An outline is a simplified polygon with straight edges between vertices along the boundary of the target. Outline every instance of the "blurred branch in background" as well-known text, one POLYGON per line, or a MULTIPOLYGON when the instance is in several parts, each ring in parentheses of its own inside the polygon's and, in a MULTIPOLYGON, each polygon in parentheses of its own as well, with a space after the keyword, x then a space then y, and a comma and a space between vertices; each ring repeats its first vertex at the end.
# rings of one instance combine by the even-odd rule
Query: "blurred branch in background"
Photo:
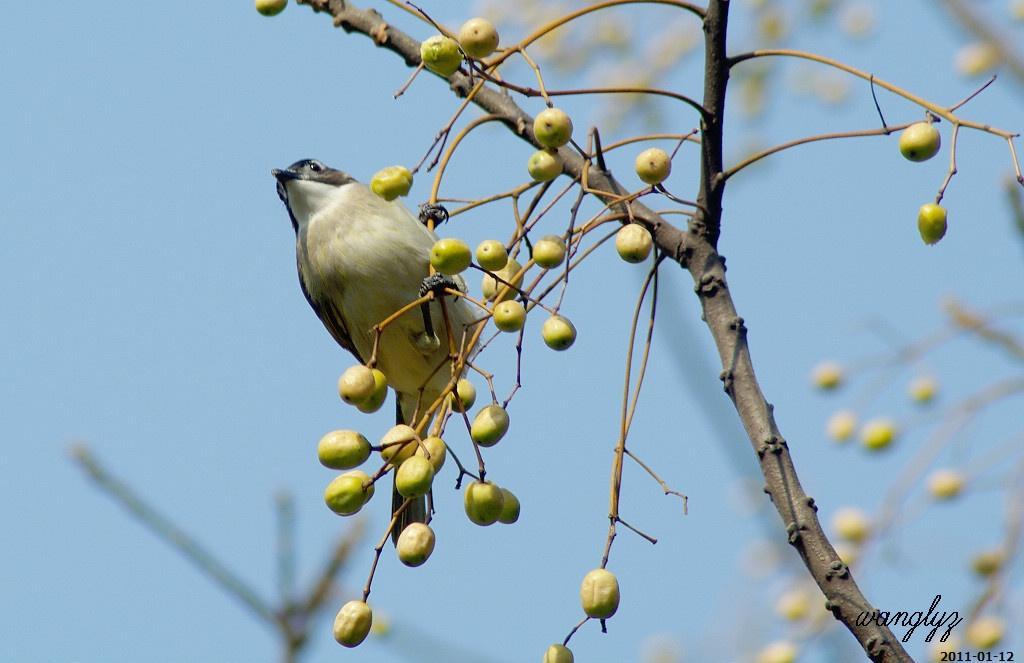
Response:
MULTIPOLYGON (((281 644, 281 660, 285 663, 297 663, 303 655, 313 625, 327 613, 334 610, 339 591, 337 579, 349 560, 353 549, 363 540, 364 522, 358 519, 340 536, 305 593, 296 593, 295 542, 295 515, 293 497, 284 490, 275 497, 276 521, 276 563, 279 603, 274 605, 211 553, 192 536, 149 503, 124 481, 111 474, 84 444, 75 444, 71 450, 72 458, 101 490, 118 502, 165 543, 179 552, 216 585, 243 604, 257 617, 276 632, 281 644)), ((443 660, 453 663, 501 663, 495 659, 455 647, 450 643, 439 640, 404 623, 398 628, 382 619, 374 625, 374 632, 406 660, 419 663, 443 660)))
POLYGON ((1019 90, 1024 89, 1024 57, 1015 47, 1013 39, 1009 36, 1004 34, 980 14, 972 4, 961 0, 944 0, 940 2, 960 25, 990 48, 1001 63, 1009 70, 1016 82, 1019 90))
POLYGON ((363 521, 355 521, 339 539, 306 595, 302 597, 295 596, 294 539, 294 513, 291 496, 283 492, 276 500, 278 513, 277 554, 278 583, 281 594, 280 604, 275 606, 213 555, 193 537, 150 504, 126 483, 110 473, 84 444, 76 444, 71 451, 72 458, 98 487, 123 506, 145 526, 171 547, 175 549, 213 582, 252 611, 259 618, 278 633, 282 648, 281 660, 290 663, 297 662, 308 639, 310 626, 333 604, 325 600, 337 593, 336 579, 348 560, 354 546, 363 538, 363 521))

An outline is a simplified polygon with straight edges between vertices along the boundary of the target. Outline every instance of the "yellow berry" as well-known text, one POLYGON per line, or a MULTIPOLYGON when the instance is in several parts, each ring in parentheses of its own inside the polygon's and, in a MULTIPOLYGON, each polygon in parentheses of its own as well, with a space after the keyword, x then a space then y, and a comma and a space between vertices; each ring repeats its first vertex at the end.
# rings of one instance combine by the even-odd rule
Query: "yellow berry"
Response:
POLYGON ((563 262, 566 254, 566 249, 565 244, 561 237, 554 235, 547 235, 538 240, 533 246, 532 256, 536 264, 540 267, 547 269, 555 268, 563 262))
POLYGON ((510 419, 505 409, 496 404, 490 404, 479 411, 472 422, 471 429, 471 438, 480 446, 489 447, 495 445, 506 433, 510 424, 510 419))
POLYGON ((527 168, 529 174, 535 181, 544 182, 553 180, 561 174, 563 166, 563 161, 558 152, 550 149, 542 149, 533 153, 528 161, 527 168))
POLYGON ((1005 562, 1006 556, 1004 551, 1000 548, 995 548, 978 553, 971 559, 971 566, 975 573, 982 577, 988 577, 1000 570, 1005 562))
POLYGON ((503 495, 499 487, 490 482, 484 482, 474 481, 466 487, 464 497, 464 509, 470 520, 477 525, 488 526, 497 522, 502 510, 503 502, 503 495))
POLYGON ((391 166, 378 171, 371 179, 370 188, 374 193, 388 201, 392 201, 400 196, 404 196, 408 194, 413 183, 413 177, 410 171, 403 166, 391 166))
POLYGON ((933 498, 937 500, 948 500, 953 498, 960 494, 964 486, 965 480, 963 476, 960 472, 949 469, 940 469, 932 473, 928 480, 928 489, 933 498))
POLYGON ((830 437, 838 442, 843 442, 849 440, 855 431, 857 423, 856 415, 852 412, 847 410, 843 410, 833 414, 829 419, 826 426, 827 433, 830 437))
POLYGON ((485 274, 482 280, 481 288, 485 298, 491 301, 497 297, 502 301, 514 298, 518 293, 517 289, 522 283, 525 274, 521 272, 522 267, 515 259, 509 258, 505 266, 501 269, 494 272, 500 281, 489 274, 485 274))
POLYGON ((435 535, 430 527, 423 523, 415 522, 406 526, 402 531, 396 544, 397 555, 402 563, 410 567, 420 566, 428 559, 435 547, 435 535))
POLYGON ((372 611, 364 601, 354 600, 345 604, 336 615, 333 627, 333 633, 336 640, 345 647, 355 647, 364 641, 369 632, 372 625, 372 611))
POLYGON ((373 396, 376 388, 376 380, 372 370, 364 365, 354 365, 345 370, 338 382, 338 392, 344 402, 354 405, 361 403, 373 396))
POLYGON ((897 430, 895 425, 890 419, 876 419, 866 422, 861 431, 861 438, 863 446, 869 450, 874 451, 880 451, 890 446, 896 437, 897 430))
POLYGON ((622 259, 631 263, 639 263, 644 261, 649 255, 653 246, 653 239, 650 233, 644 226, 634 223, 625 224, 617 233, 615 241, 616 250, 622 259))
POLYGON ((427 69, 442 76, 447 78, 457 71, 462 61, 462 55, 459 49, 459 45, 452 39, 443 35, 435 35, 422 42, 420 50, 421 58, 427 69))
POLYGON ((574 663, 574 657, 572 653, 568 648, 561 644, 552 644, 546 651, 544 656, 543 663, 574 663))
POLYGON ((614 615, 618 608, 620 600, 620 592, 617 580, 614 574, 602 568, 597 568, 587 573, 581 583, 580 594, 581 603, 584 611, 589 617, 599 619, 607 619, 614 615))
POLYGON ((497 521, 506 524, 513 524, 518 520, 520 513, 521 506, 519 500, 512 492, 505 488, 500 488, 503 496, 502 509, 497 521))
POLYGON ((918 227, 921 238, 927 245, 934 245, 943 238, 947 230, 947 214, 945 209, 940 205, 933 203, 926 203, 920 207, 918 218, 918 227))
POLYGON ((486 270, 493 271, 499 270, 507 264, 508 259, 508 255, 504 246, 500 241, 491 239, 481 242, 478 246, 475 253, 477 262, 479 266, 486 270))
POLYGON ((807 591, 800 589, 793 589, 782 594, 777 601, 775 607, 777 613, 785 619, 792 621, 797 621, 803 619, 809 613, 810 605, 810 598, 807 591))
POLYGON ((468 246, 461 240, 453 238, 446 238, 436 241, 430 252, 430 262, 434 269, 442 274, 450 276, 458 274, 468 268, 472 259, 472 254, 468 246))
POLYGON ((458 33, 458 40, 466 54, 473 58, 481 59, 486 57, 496 50, 499 43, 499 35, 493 23, 483 18, 476 17, 465 22, 461 27, 458 33))
POLYGON ((968 643, 976 649, 987 650, 996 646, 1003 638, 1005 631, 1005 626, 1004 621, 996 617, 986 616, 974 620, 967 628, 965 632, 965 637, 968 643))
POLYGON ((644 182, 651 185, 661 184, 671 173, 671 159, 665 151, 659 148, 650 148, 641 152, 635 159, 635 170, 639 178, 644 182))
POLYGON ((403 462, 414 455, 419 446, 419 438, 414 429, 407 425, 401 424, 393 427, 380 439, 381 455, 384 461, 389 462, 396 466, 400 466, 403 462))
POLYGON ((386 377, 383 372, 375 368, 370 370, 372 370, 375 382, 374 392, 363 401, 356 404, 357 409, 365 413, 372 413, 378 411, 382 406, 386 399, 387 393, 387 386, 386 377))
POLYGON ((522 329, 526 318, 526 310, 522 303, 516 300, 508 300, 495 304, 493 312, 493 316, 495 325, 499 330, 506 332, 516 332, 522 329))
POLYGON ((476 389, 472 382, 465 378, 460 378, 457 383, 455 390, 451 395, 453 409, 458 412, 462 412, 467 410, 472 407, 476 399, 476 389))
POLYGON ((844 372, 842 366, 835 362, 827 361, 819 364, 812 370, 812 381, 814 386, 822 390, 833 390, 837 388, 842 384, 844 377, 844 372))
POLYGON ((415 455, 427 458, 430 462, 433 468, 435 474, 440 470, 446 460, 447 448, 445 443, 442 438, 435 436, 430 436, 422 440, 422 445, 416 450, 415 455))
POLYGON ((545 343, 548 347, 557 351, 562 351, 567 349, 572 346, 576 338, 576 329, 570 320, 560 315, 552 315, 542 324, 542 337, 545 343))
POLYGON ((356 473, 346 473, 333 479, 324 491, 324 501, 332 511, 340 515, 352 515, 358 512, 366 503, 372 494, 369 489, 364 488, 364 479, 356 473))
POLYGON ((765 646, 759 653, 757 659, 757 663, 794 663, 798 654, 798 650, 795 644, 787 641, 777 641, 765 646))
POLYGON ((287 0, 255 0, 255 7, 258 12, 265 16, 274 16, 282 12, 287 7, 287 0))
POLYGON ((933 400, 938 390, 938 384, 932 377, 919 377, 913 380, 908 387, 908 393, 915 402, 922 404, 927 404, 933 400))
POLYGON ((422 456, 415 455, 401 463, 396 472, 395 481, 395 487, 399 494, 407 498, 416 498, 425 495, 430 489, 434 475, 433 465, 428 459, 422 456))
POLYGON ((836 511, 832 521, 832 525, 837 534, 842 538, 853 543, 862 543, 870 534, 870 521, 864 512, 854 507, 847 507, 836 511))
POLYGON ((321 463, 326 467, 334 469, 351 469, 363 463, 369 456, 371 449, 368 440, 358 432, 349 430, 337 430, 328 433, 322 437, 318 444, 318 456, 321 463))
POLYGON ((563 146, 570 141, 573 130, 573 125, 570 116, 559 108, 548 108, 538 114, 533 123, 534 134, 538 142, 544 147, 553 149, 563 146))
POLYGON ((941 140, 940 133, 931 122, 917 122, 904 129, 899 138, 899 150, 906 159, 916 162, 923 162, 933 157, 940 150, 941 140))

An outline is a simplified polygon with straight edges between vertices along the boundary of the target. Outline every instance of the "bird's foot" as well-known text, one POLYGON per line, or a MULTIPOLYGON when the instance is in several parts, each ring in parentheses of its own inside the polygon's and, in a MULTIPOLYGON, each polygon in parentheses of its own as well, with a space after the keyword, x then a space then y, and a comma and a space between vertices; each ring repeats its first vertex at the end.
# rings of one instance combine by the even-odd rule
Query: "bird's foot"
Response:
POLYGON ((435 273, 424 278, 419 287, 419 294, 421 297, 433 291, 436 297, 446 296, 445 289, 460 290, 457 282, 450 277, 439 273, 435 273))
POLYGON ((432 220, 436 228, 448 220, 449 214, 446 208, 442 205, 438 204, 424 203, 419 208, 419 221, 425 225, 432 220))

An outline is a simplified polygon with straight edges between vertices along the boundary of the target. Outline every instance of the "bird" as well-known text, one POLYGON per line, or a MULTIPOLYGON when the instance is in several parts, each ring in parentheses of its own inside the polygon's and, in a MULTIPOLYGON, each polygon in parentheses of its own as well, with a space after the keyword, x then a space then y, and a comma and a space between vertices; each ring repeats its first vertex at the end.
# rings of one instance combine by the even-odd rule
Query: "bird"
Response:
MULTIPOLYGON (((464 293, 467 289, 461 277, 445 279, 430 275, 429 255, 439 237, 398 200, 388 201, 345 172, 330 167, 315 159, 302 159, 283 169, 272 169, 279 196, 286 207, 296 236, 296 258, 300 286, 305 298, 334 340, 364 365, 373 356, 376 325, 432 288, 454 286, 464 293)), ((452 379, 449 351, 447 316, 456 348, 479 317, 462 297, 447 297, 443 313, 438 296, 429 305, 412 308, 386 327, 380 337, 375 363, 397 395, 397 421, 415 426, 414 418, 439 398, 452 379)), ((426 521, 425 499, 421 496, 406 508, 391 531, 394 542, 406 524, 426 521)), ((405 501, 393 488, 393 511, 405 501)))

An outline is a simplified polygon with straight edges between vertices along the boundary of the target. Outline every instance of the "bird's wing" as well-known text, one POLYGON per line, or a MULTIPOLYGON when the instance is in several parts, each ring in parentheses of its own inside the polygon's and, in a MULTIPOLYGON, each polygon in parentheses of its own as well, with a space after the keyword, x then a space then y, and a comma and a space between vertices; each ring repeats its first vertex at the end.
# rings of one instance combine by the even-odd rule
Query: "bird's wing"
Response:
POLYGON ((301 264, 298 264, 298 274, 301 289, 308 303, 334 339, 340 346, 347 350, 361 363, 365 363, 363 359, 358 352, 351 338, 343 317, 337 307, 327 298, 318 299, 311 295, 310 291, 305 281, 301 264))

